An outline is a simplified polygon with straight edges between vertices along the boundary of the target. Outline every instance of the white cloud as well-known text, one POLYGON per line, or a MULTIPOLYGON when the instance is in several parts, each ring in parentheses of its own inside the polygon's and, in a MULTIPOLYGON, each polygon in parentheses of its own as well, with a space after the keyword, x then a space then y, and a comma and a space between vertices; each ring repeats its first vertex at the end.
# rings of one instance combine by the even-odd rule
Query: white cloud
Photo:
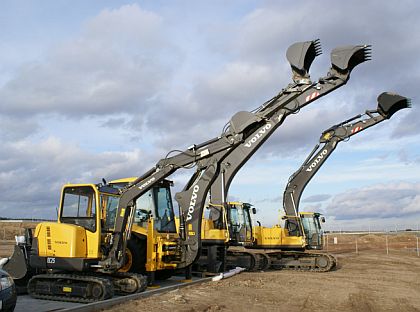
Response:
POLYGON ((102 178, 111 179, 131 176, 143 172, 153 165, 152 161, 148 155, 139 150, 134 150, 130 152, 107 152, 95 154, 89 153, 75 146, 54 137, 50 137, 36 144, 26 140, 6 144, 2 147, 0 165, 0 191, 2 195, 0 202, 0 216, 18 216, 23 217, 27 212, 23 207, 28 206, 29 210, 37 208, 38 216, 51 215, 51 211, 56 212, 51 208, 58 203, 60 189, 64 183, 99 183, 102 178))
POLYGON ((373 218, 378 218, 407 217, 420 215, 420 183, 416 183, 398 182, 399 183, 378 184, 358 189, 353 189, 337 195, 336 194, 326 208, 328 214, 334 216, 338 220, 373 218))
MULTIPOLYGON (((1 106, 0 113, 27 116, 52 112, 78 118, 89 115, 110 115, 114 113, 147 110, 151 100, 167 83, 170 72, 165 53, 171 47, 169 41, 165 41, 162 36, 162 19, 154 13, 142 10, 136 5, 128 5, 116 10, 104 10, 99 15, 87 22, 82 32, 77 38, 65 40, 52 47, 45 60, 24 65, 21 70, 0 89, 1 106)), ((167 55, 176 55, 175 50, 171 48, 171 54, 167 55)), ((172 56, 171 63, 176 60, 172 56)))
POLYGON ((316 194, 303 199, 302 202, 309 203, 313 203, 322 202, 327 200, 332 197, 331 196, 330 194, 316 194))

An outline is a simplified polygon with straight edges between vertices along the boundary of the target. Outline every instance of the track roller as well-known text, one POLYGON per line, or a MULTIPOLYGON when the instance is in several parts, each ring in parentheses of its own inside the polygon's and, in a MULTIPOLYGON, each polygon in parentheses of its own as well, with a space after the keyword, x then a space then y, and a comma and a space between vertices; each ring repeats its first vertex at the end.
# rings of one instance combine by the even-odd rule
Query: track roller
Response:
POLYGON ((139 274, 129 273, 117 273, 110 276, 114 287, 115 293, 122 295, 137 293, 144 291, 147 287, 147 277, 143 275, 139 274))

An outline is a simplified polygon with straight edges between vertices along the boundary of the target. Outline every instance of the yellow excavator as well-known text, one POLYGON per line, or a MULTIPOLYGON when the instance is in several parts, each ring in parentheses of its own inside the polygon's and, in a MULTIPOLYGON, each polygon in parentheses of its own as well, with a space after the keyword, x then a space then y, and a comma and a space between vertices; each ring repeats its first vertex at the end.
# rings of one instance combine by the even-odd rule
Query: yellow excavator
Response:
POLYGON ((235 246, 243 246, 248 248, 261 249, 303 250, 310 249, 318 250, 322 248, 322 230, 321 223, 325 223, 325 219, 320 213, 314 212, 299 212, 298 217, 294 216, 284 216, 280 219, 284 219, 285 227, 278 223, 271 227, 264 226, 258 221, 256 221, 257 225, 253 225, 252 216, 256 214, 256 209, 251 203, 237 202, 229 202, 227 205, 227 227, 230 233, 230 245, 235 246), (299 224, 300 230, 290 230, 290 220, 294 220, 293 224, 299 224), (311 237, 311 240, 307 240, 306 237, 311 237))
POLYGON ((26 241, 17 246, 14 254, 4 268, 16 279, 30 278, 27 287, 29 294, 36 298, 81 302, 90 302, 110 298, 115 293, 125 294, 144 291, 148 280, 153 281, 157 272, 175 269, 188 269, 199 257, 201 250, 202 216, 207 195, 213 183, 220 175, 224 176, 227 162, 236 160, 243 164, 289 116, 297 113, 303 108, 347 83, 354 68, 370 58, 370 47, 366 45, 350 46, 334 49, 331 54, 331 67, 326 76, 312 83, 308 73, 311 63, 320 53, 319 40, 295 43, 285 53, 293 71, 293 82, 275 96, 253 111, 240 111, 233 116, 220 135, 200 144, 195 144, 183 151, 171 151, 153 167, 131 183, 121 188, 107 183, 95 184, 67 184, 62 189, 57 222, 43 222, 37 225, 33 235, 28 233, 26 241), (197 168, 182 191, 175 195, 180 211, 179 233, 176 233, 172 201, 165 179, 178 170, 193 167, 197 168), (152 218, 147 209, 142 210, 138 201, 147 194, 155 203, 152 218), (136 267, 140 273, 129 272, 136 267), (137 251, 141 256, 135 257, 137 251))
MULTIPOLYGON (((295 269, 321 272, 325 272, 334 268, 336 262, 333 256, 325 253, 305 252, 309 250, 322 250, 322 235, 321 222, 325 222, 325 218, 320 213, 310 212, 300 212, 298 216, 284 216, 286 226, 282 227, 279 223, 271 227, 262 226, 257 220, 258 225, 253 226, 252 215, 256 214, 256 208, 249 203, 237 202, 228 202, 225 207, 226 211, 223 222, 213 222, 212 232, 216 233, 219 228, 221 239, 225 232, 229 239, 225 241, 226 254, 224 258, 220 257, 222 253, 218 250, 218 256, 211 253, 215 250, 214 241, 206 239, 206 234, 202 237, 203 251, 201 260, 202 270, 212 271, 215 262, 225 269, 234 267, 240 264, 248 270, 295 269), (238 254, 246 252, 256 258, 248 262, 238 262, 238 254), (296 223, 301 228, 297 231, 294 227, 296 223), (313 238, 308 241, 308 237, 313 238)), ((209 218, 206 222, 212 221, 209 218)), ((222 241, 220 238, 219 247, 222 241)))
POLYGON ((112 273, 104 272, 98 264, 103 254, 109 252, 106 248, 111 242, 115 225, 116 213, 120 196, 121 182, 94 184, 68 184, 63 186, 62 190, 57 222, 43 222, 38 224, 33 234, 27 235, 25 244, 15 247, 15 253, 4 268, 12 274, 20 287, 27 283, 27 291, 35 298, 81 302, 85 303, 110 298, 114 293, 127 294, 143 291, 147 284, 146 273, 160 279, 170 277, 177 266, 180 257, 178 245, 179 236, 176 230, 170 190, 171 182, 164 179, 136 200, 136 215, 131 225, 132 231, 127 240, 124 262, 119 269, 112 273), (46 270, 54 270, 56 274, 40 274, 46 270), (62 272, 86 272, 83 274, 70 274, 62 272))
POLYGON ((267 268, 287 268, 320 271, 327 271, 333 268, 336 262, 334 257, 328 254, 312 252, 308 253, 304 250, 321 250, 323 246, 323 239, 321 225, 325 220, 320 213, 312 212, 299 212, 299 205, 301 196, 306 186, 335 149, 338 143, 347 141, 356 134, 383 121, 391 118, 393 114, 404 108, 410 107, 410 100, 399 95, 385 92, 378 96, 378 104, 376 110, 367 110, 364 114, 360 114, 331 127, 323 132, 319 141, 299 169, 290 177, 283 195, 283 208, 286 214, 283 218, 285 222, 285 226, 276 225, 272 227, 266 227, 259 224, 253 227, 251 221, 251 215, 256 213, 256 209, 247 203, 233 202, 218 207, 210 206, 212 210, 210 217, 214 222, 216 228, 228 229, 230 239, 229 244, 233 246, 243 246, 248 249, 269 250, 263 252, 269 259, 267 268), (281 252, 272 251, 279 248, 281 252))

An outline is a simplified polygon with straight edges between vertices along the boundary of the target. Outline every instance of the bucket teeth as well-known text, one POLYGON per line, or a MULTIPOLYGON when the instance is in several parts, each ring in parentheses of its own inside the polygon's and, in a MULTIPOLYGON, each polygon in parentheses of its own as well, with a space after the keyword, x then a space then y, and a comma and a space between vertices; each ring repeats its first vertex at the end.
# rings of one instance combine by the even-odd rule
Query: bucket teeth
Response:
POLYGON ((322 49, 320 41, 320 39, 316 39, 312 41, 315 52, 315 56, 318 56, 322 54, 322 49))
POLYGON ((397 94, 386 92, 384 92, 378 96, 378 110, 385 118, 390 119, 393 114, 402 109, 411 107, 411 100, 403 96, 397 94))
POLYGON ((368 45, 363 49, 364 55, 364 61, 368 61, 371 60, 372 54, 372 49, 370 45, 368 45))
POLYGON ((309 78, 309 70, 312 63, 314 59, 322 53, 321 45, 319 39, 315 39, 315 40, 303 42, 298 42, 291 45, 286 52, 286 56, 292 68, 293 74, 293 78, 296 82, 301 79, 309 78))
POLYGON ((370 45, 357 45, 353 46, 348 46, 336 48, 331 52, 331 62, 333 68, 340 72, 347 73, 352 72, 353 68, 362 63, 371 60, 372 49, 370 45))
POLYGON ((407 99, 407 108, 411 108, 412 106, 411 99, 407 99))

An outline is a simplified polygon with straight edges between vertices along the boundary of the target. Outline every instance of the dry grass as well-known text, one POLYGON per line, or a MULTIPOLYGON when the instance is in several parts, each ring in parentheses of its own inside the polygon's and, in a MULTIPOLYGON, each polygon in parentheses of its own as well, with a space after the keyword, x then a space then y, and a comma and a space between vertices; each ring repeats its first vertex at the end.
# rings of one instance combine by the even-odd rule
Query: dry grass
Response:
POLYGON ((7 257, 11 256, 15 242, 15 236, 22 235, 24 234, 24 229, 29 228, 34 229, 39 222, 0 222, 0 257, 7 257))
POLYGON ((24 230, 25 228, 29 228, 34 229, 39 222, 28 222, 24 221, 26 222, 0 222, 0 239, 3 240, 14 240, 16 235, 22 235, 24 234, 24 230))

